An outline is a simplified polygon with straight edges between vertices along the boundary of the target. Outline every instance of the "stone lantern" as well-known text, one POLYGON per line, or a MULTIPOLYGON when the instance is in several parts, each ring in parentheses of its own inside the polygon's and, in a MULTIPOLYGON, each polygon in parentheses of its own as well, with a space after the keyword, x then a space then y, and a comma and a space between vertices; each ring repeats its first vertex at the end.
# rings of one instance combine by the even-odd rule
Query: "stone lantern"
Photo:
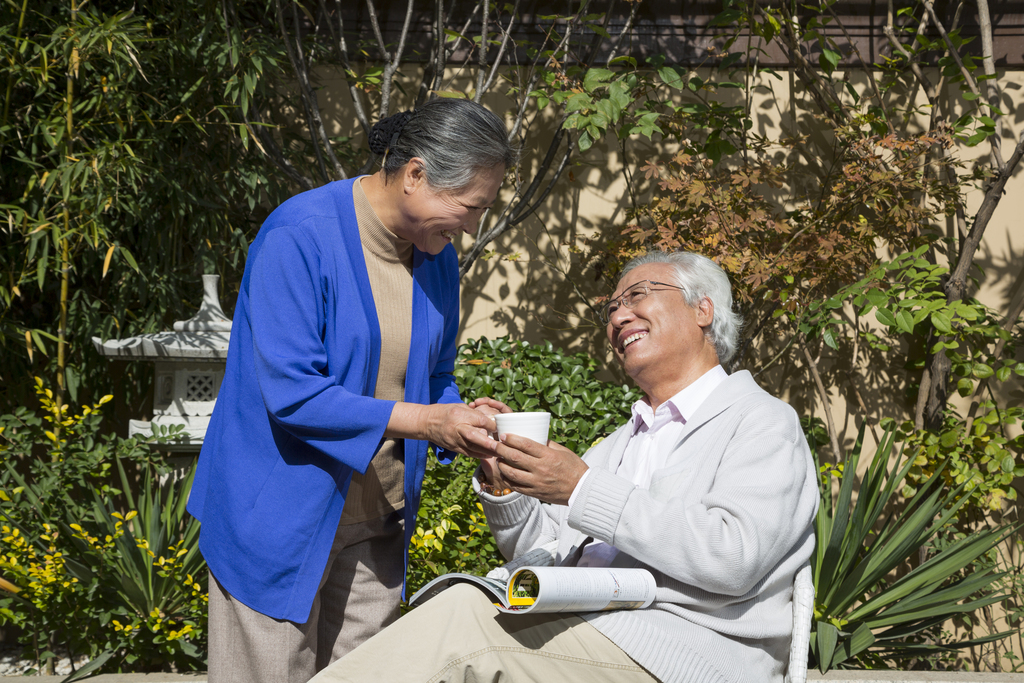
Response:
POLYGON ((104 356, 121 360, 145 360, 155 363, 153 421, 129 420, 129 436, 151 435, 155 426, 184 425, 185 440, 161 448, 182 453, 198 453, 207 429, 224 373, 232 323, 222 311, 218 294, 219 275, 203 275, 203 301, 197 314, 189 320, 175 322, 172 331, 141 335, 124 339, 111 339, 104 342, 96 336, 92 340, 96 349, 104 356))

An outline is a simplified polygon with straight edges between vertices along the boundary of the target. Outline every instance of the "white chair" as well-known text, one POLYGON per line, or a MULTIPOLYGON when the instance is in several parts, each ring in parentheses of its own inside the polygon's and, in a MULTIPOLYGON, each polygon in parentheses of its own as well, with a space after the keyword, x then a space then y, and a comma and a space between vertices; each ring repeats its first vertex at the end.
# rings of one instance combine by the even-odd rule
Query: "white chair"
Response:
POLYGON ((806 683, 807 667, 811 626, 813 615, 815 595, 812 573, 810 565, 806 565, 795 575, 793 593, 793 629, 788 668, 785 678, 786 683, 806 683))

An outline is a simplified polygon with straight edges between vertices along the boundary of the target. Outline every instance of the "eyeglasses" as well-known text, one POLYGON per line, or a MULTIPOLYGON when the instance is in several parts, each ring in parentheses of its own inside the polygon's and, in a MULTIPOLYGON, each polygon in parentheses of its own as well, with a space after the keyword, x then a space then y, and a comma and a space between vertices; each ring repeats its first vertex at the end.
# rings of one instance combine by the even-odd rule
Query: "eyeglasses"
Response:
POLYGON ((601 320, 606 325, 610 322, 610 317, 618 308, 620 303, 628 309, 632 309, 649 295, 653 291, 662 291, 660 290, 652 290, 649 285, 662 286, 671 287, 678 290, 683 291, 682 287, 672 284, 647 280, 643 280, 631 286, 619 296, 608 301, 601 310, 601 320))

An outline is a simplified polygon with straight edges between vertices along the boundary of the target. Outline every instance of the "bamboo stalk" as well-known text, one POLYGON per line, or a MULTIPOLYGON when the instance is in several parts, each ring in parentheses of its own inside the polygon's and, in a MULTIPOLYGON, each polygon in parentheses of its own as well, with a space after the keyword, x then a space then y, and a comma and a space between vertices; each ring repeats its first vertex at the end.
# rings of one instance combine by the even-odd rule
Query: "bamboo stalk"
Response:
MULTIPOLYGON (((2 126, 6 127, 9 116, 10 103, 12 98, 13 83, 15 78, 13 70, 7 82, 2 118, 2 126)), ((21 33, 23 26, 27 8, 27 0, 23 0, 20 12, 18 24, 15 35, 14 44, 14 53, 19 52, 20 47, 21 33)), ((2 157, 3 145, 3 141, 0 139, 0 157, 2 157)), ((13 58, 11 65, 13 67, 13 58)))

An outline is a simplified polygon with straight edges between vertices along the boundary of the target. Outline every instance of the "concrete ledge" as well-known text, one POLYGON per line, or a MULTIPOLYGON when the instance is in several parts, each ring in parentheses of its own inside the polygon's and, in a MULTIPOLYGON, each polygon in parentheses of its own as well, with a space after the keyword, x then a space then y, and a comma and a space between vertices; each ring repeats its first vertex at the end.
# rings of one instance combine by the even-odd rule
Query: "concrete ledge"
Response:
POLYGON ((808 671, 808 681, 838 682, 907 683, 1024 683, 1024 674, 1002 673, 953 672, 904 671, 856 670, 831 671, 824 675, 816 670, 808 671))
MULTIPOLYGON (((175 674, 169 673, 128 674, 102 674, 84 680, 94 683, 207 683, 207 672, 196 672, 194 673, 175 674)), ((66 676, 0 676, 0 681, 23 681, 27 683, 58 683, 64 679, 66 676)))
MULTIPOLYGON (((808 681, 857 683, 1024 683, 1024 674, 960 672, 914 672, 892 671, 831 671, 824 676, 815 670, 808 672, 808 681)), ((207 683, 207 674, 202 672, 179 674, 162 673, 140 674, 104 674, 86 680, 92 683, 207 683)), ((35 683, 59 683, 65 676, 0 676, 0 681, 9 681, 20 680, 35 683)))

